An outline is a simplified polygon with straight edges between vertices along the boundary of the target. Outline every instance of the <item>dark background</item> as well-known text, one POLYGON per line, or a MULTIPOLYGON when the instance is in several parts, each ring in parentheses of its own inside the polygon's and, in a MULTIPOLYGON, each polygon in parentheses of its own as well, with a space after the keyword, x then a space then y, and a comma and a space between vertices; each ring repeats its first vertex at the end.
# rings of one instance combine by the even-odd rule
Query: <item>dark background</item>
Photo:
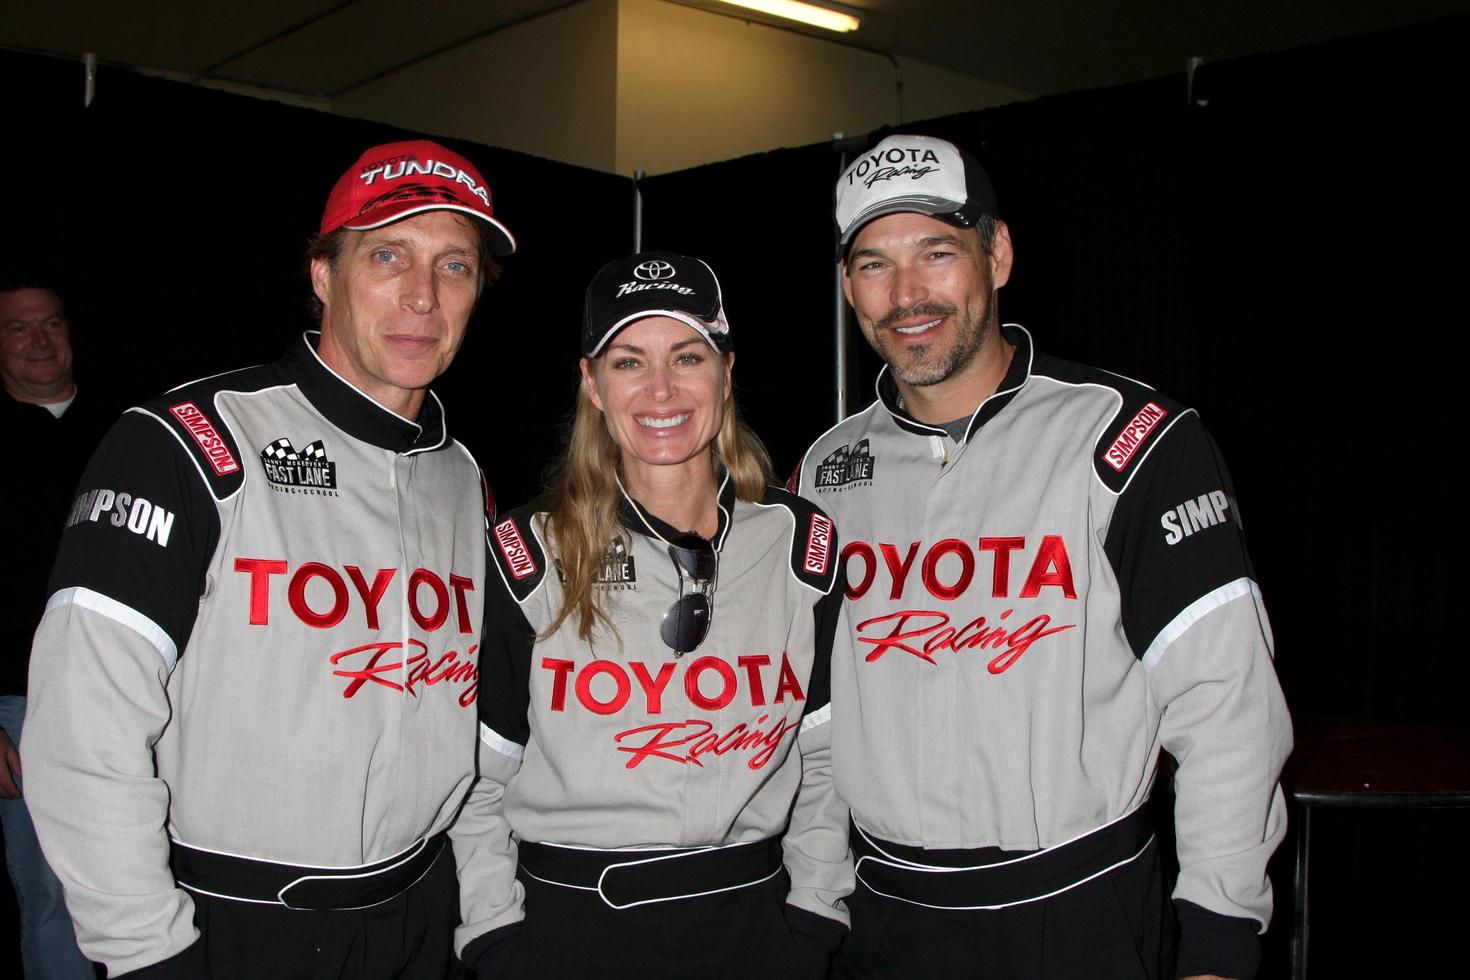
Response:
MULTIPOLYGON (((905 127, 949 138, 976 151, 993 176, 1017 251, 1015 270, 999 301, 1002 318, 1027 324, 1042 349, 1142 379, 1199 409, 1230 463, 1276 637, 1278 667, 1298 725, 1324 715, 1465 726, 1470 667, 1450 628, 1467 604, 1466 533, 1453 466, 1464 450, 1458 388, 1465 328, 1465 51, 1470 19, 1437 24, 1201 68, 1190 103, 1183 75, 1108 90, 1049 98, 905 127)), ((82 109, 79 65, 3 53, 0 75, 9 140, 0 157, 4 264, 21 263, 59 275, 69 295, 80 384, 135 401, 187 379, 273 358, 308 323, 302 255, 331 183, 365 146, 403 135, 386 127, 104 69, 92 108, 82 109)), ((831 187, 842 163, 838 148, 823 145, 779 151, 644 180, 644 245, 706 257, 721 276, 739 353, 735 376, 744 412, 770 446, 781 477, 833 418, 831 187)), ((534 494, 571 406, 583 288, 601 262, 632 249, 632 181, 521 154, 444 139, 479 165, 521 249, 478 309, 459 360, 438 386, 455 432, 475 453, 505 507, 534 494)), ((1455 924, 1445 890, 1470 870, 1459 822, 1436 815, 1342 813, 1317 820, 1313 966, 1317 975, 1433 966, 1455 924)), ((1290 880, 1281 876, 1266 975, 1282 975, 1290 880)), ((869 401, 876 364, 859 344, 855 409, 869 401)))

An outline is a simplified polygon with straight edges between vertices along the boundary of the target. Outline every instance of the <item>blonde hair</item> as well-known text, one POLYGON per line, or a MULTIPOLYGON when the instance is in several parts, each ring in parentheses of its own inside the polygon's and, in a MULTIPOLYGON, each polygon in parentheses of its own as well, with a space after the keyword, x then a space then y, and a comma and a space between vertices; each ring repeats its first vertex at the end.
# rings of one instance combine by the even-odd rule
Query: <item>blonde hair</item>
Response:
MULTIPOLYGON (((553 470, 540 509, 547 513, 546 530, 553 553, 560 566, 563 588, 563 602, 552 624, 541 634, 543 639, 557 631, 569 618, 576 617, 578 635, 589 643, 597 623, 617 633, 593 585, 613 541, 627 535, 618 518, 620 451, 608 431, 602 412, 592 402, 582 381, 565 453, 553 470)), ((713 464, 727 469, 738 499, 758 503, 773 480, 772 461, 758 436, 741 420, 732 394, 725 399, 722 425, 714 441, 713 464)))

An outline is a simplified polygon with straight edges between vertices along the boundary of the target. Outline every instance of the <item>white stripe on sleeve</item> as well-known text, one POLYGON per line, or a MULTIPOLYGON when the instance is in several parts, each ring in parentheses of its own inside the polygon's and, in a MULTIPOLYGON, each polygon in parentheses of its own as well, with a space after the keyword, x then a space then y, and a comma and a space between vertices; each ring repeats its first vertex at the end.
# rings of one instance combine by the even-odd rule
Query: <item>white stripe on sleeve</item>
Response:
POLYGON ((482 722, 479 726, 481 742, 491 749, 518 762, 522 761, 525 750, 523 746, 505 738, 490 728, 482 722))
POLYGON ((1196 600, 1184 609, 1158 633, 1143 656, 1142 663, 1147 670, 1153 670, 1162 659, 1169 647, 1197 622, 1210 612, 1234 600, 1251 594, 1259 601, 1261 597, 1260 589, 1252 580, 1243 577, 1219 587, 1196 600))
POLYGON ((146 640, 159 652, 170 672, 177 662, 178 652, 173 639, 153 620, 134 609, 105 595, 83 587, 72 587, 57 591, 47 601, 46 610, 69 604, 85 608, 114 621, 134 631, 146 640))

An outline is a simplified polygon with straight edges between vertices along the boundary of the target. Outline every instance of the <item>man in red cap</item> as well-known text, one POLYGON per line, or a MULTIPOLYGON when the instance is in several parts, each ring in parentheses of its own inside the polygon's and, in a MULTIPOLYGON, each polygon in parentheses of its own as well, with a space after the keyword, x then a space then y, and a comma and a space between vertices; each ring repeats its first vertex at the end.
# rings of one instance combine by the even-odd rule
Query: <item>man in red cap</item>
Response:
POLYGON ((486 182, 469 162, 433 142, 412 141, 371 148, 343 175, 331 193, 309 265, 321 323, 275 363, 189 383, 124 414, 91 461, 70 510, 34 652, 24 757, 28 797, 43 847, 63 883, 82 949, 117 977, 442 977, 458 975, 452 937, 459 918, 454 840, 475 828, 452 825, 475 773, 477 657, 484 586, 487 495, 475 460, 446 433, 444 410, 428 386, 454 359, 484 279, 488 256, 513 252, 514 240, 494 215, 486 182))

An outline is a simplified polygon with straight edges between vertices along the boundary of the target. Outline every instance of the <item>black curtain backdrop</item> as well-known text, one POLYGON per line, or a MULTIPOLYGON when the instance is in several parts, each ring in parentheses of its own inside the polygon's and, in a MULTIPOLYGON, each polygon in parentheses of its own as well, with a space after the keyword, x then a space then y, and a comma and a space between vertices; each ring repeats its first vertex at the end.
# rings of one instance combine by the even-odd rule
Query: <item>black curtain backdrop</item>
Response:
MULTIPOLYGON (((333 182, 369 145, 421 135, 381 125, 102 68, 91 108, 82 106, 83 75, 80 63, 0 54, 0 82, 11 139, 0 157, 0 185, 6 189, 2 265, 42 269, 65 288, 75 336, 79 385, 109 388, 124 405, 194 378, 272 359, 314 322, 306 312, 305 251, 333 182)), ((519 253, 501 260, 503 277, 483 294, 458 359, 436 387, 445 403, 451 431, 475 453, 502 505, 514 505, 535 493, 545 466, 556 456, 560 425, 573 400, 583 290, 602 261, 631 250, 632 181, 614 176, 456 139, 433 137, 473 161, 488 180, 496 212, 518 237, 519 253)))
MULTIPOLYGON (((1455 18, 1422 27, 1201 68, 1188 105, 1184 76, 954 116, 911 127, 972 147, 991 170, 1018 251, 1015 271, 999 302, 1002 318, 1027 323, 1046 350, 1140 378, 1199 408, 1230 461, 1278 641, 1278 662, 1294 711, 1463 725, 1470 670, 1448 631, 1469 596, 1458 562, 1468 535, 1452 509, 1460 413, 1453 399, 1465 325, 1460 239, 1467 215, 1458 132, 1466 89, 1456 56, 1470 38, 1470 18, 1455 18)), ((366 145, 410 135, 388 127, 103 68, 93 106, 83 110, 80 64, 6 53, 0 73, 13 140, 0 160, 7 202, 2 260, 55 273, 69 292, 81 384, 108 387, 128 402, 194 377, 272 358, 309 323, 302 255, 332 181, 366 145)), ((737 384, 743 408, 785 475, 813 437, 833 422, 831 187, 841 161, 826 144, 768 153, 644 180, 644 245, 706 257, 720 273, 737 339, 737 384)), ((576 339, 585 284, 601 262, 632 248, 632 183, 623 178, 445 138, 480 166, 521 249, 482 300, 460 358, 439 385, 454 428, 480 459, 503 505, 528 499, 555 454, 575 386, 576 339)), ((859 340, 854 408, 868 402, 877 364, 859 340)))
MULTIPOLYGON (((1470 37, 1470 20, 1455 18, 1428 26, 1200 68, 1189 104, 1184 75, 1095 92, 1054 97, 903 127, 953 140, 976 151, 991 173, 1018 253, 1011 281, 1000 294, 1001 317, 1026 324, 1046 350, 1147 381, 1199 409, 1230 463, 1277 640, 1278 663, 1294 712, 1466 725, 1470 670, 1449 629, 1467 601, 1464 524, 1450 513, 1461 415, 1454 396, 1465 327, 1462 236, 1467 214, 1460 132, 1467 86, 1458 59, 1470 37)), ((738 335, 736 373, 747 412, 785 474, 811 439, 831 424, 832 187, 841 163, 833 146, 766 154, 643 181, 646 243, 708 257, 722 277, 738 335)), ((877 363, 859 338, 855 410, 870 401, 877 363)))
MULTIPOLYGON (((1465 103, 1462 53, 1470 40, 1470 19, 1457 18, 1417 28, 1215 65, 1197 71, 1190 105, 1185 75, 938 119, 903 129, 945 137, 975 150, 992 174, 1018 252, 1012 279, 1000 294, 1001 318, 1027 324, 1044 350, 1145 380, 1199 409, 1230 464, 1277 642, 1277 665, 1300 732, 1321 715, 1466 726, 1470 669, 1452 630, 1467 602, 1466 529, 1452 507, 1462 480, 1451 469, 1464 443, 1457 389, 1464 346, 1465 103)), ((832 419, 832 187, 842 163, 836 146, 771 153, 644 181, 646 242, 707 257, 722 277, 738 336, 736 378, 744 408, 785 473, 832 419)), ((1336 810, 1315 817, 1312 975, 1419 975, 1459 962, 1452 884, 1470 874, 1462 813, 1336 810)), ((1287 976, 1296 821, 1271 866, 1278 912, 1266 938, 1261 980, 1287 976)), ((857 365, 854 410, 870 402, 877 361, 850 330, 857 365)), ((1173 806, 1167 781, 1155 791, 1160 816, 1173 806)), ((1172 861, 1172 829, 1166 816, 1159 826, 1172 861)))
MULTIPOLYGON (((1026 323, 1046 350, 1145 380, 1200 409, 1230 463, 1277 638, 1278 664, 1294 713, 1466 725, 1470 671, 1450 629, 1467 603, 1465 523, 1456 515, 1461 416, 1455 392, 1464 342, 1464 73, 1470 19, 1456 18, 1417 28, 1201 68, 1188 105, 1185 76, 1041 100, 907 126, 970 146, 990 168, 1017 248, 1017 266, 999 301, 1002 318, 1026 323)), ((367 145, 409 135, 393 128, 103 69, 92 108, 83 110, 80 64, 0 53, 0 95, 10 136, 0 161, 5 200, 0 265, 26 265, 59 276, 71 303, 80 383, 132 401, 200 375, 270 359, 308 325, 302 254, 332 181, 367 145)), ((839 152, 826 144, 751 157, 644 180, 644 245, 705 257, 720 274, 737 340, 736 382, 744 410, 786 474, 810 440, 832 423, 833 230, 829 211, 839 152)), ((459 360, 438 386, 455 432, 476 454, 505 506, 534 494, 572 404, 583 288, 603 261, 632 249, 632 182, 503 150, 443 139, 479 165, 522 249, 481 302, 459 360)), ((1416 937, 1454 934, 1439 884, 1469 871, 1459 821, 1395 814, 1320 821, 1328 880, 1316 890, 1314 965, 1328 973, 1428 969, 1440 951, 1416 937)), ((1282 976, 1289 892, 1277 867, 1278 909, 1263 976, 1282 976)), ((867 404, 877 364, 860 341, 849 343, 857 361, 853 408, 867 404)))

